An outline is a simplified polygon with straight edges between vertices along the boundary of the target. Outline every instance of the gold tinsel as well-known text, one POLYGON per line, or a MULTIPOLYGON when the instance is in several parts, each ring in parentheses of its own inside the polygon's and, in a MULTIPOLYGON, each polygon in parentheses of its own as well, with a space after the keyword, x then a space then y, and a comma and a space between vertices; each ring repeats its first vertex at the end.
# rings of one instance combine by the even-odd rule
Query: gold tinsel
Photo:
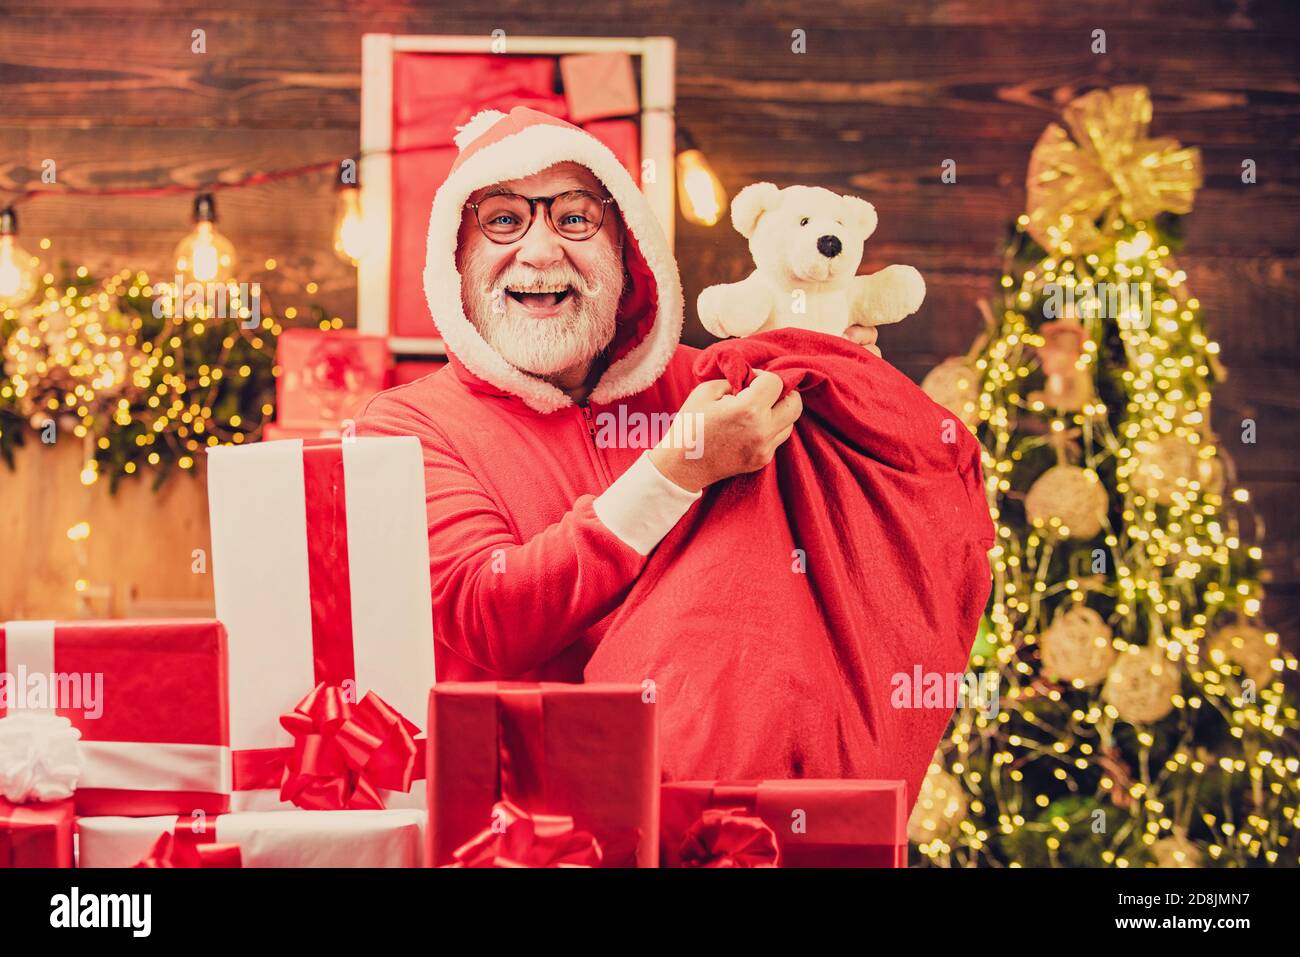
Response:
POLYGON ((1056 123, 1049 124, 1033 149, 1027 179, 1028 232, 1048 251, 1065 255, 1086 254, 1115 239, 1123 224, 1148 220, 1162 212, 1185 214, 1192 209, 1194 194, 1202 182, 1199 149, 1184 148, 1173 138, 1146 138, 1153 107, 1146 87, 1124 86, 1106 90, 1097 90, 1078 97, 1065 108, 1062 115, 1069 132, 1056 123))

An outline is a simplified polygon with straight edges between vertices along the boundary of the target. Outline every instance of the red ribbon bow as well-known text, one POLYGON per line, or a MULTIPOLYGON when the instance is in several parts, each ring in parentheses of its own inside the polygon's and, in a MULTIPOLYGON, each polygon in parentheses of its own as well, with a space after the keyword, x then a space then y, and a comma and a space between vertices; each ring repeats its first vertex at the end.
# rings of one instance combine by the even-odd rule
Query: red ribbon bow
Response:
POLYGON ((171 831, 162 833, 146 856, 132 867, 137 868, 242 868, 242 857, 239 845, 235 843, 201 843, 176 837, 171 831))
POLYGON ((371 691, 358 703, 352 703, 342 687, 321 682, 293 710, 281 716, 281 724, 296 740, 286 761, 281 783, 280 798, 308 810, 384 809, 379 789, 409 791, 415 777, 416 761, 419 750, 414 738, 420 729, 371 691))
POLYGON ((573 817, 560 814, 528 813, 505 799, 494 804, 491 824, 453 852, 455 862, 443 866, 455 868, 500 868, 598 867, 602 861, 603 853, 600 843, 591 833, 577 830, 573 817))
POLYGON ((774 831, 748 808, 743 807, 707 808, 685 834, 680 852, 682 867, 727 868, 780 867, 780 852, 774 831))

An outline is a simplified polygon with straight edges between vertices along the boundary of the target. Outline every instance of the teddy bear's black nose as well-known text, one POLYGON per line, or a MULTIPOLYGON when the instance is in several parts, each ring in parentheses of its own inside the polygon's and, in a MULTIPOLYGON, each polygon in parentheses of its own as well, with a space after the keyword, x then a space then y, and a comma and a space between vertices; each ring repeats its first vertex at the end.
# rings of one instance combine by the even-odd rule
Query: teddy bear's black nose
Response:
POLYGON ((828 258, 835 258, 842 250, 842 244, 838 237, 831 235, 823 235, 817 241, 817 248, 820 253, 828 258))

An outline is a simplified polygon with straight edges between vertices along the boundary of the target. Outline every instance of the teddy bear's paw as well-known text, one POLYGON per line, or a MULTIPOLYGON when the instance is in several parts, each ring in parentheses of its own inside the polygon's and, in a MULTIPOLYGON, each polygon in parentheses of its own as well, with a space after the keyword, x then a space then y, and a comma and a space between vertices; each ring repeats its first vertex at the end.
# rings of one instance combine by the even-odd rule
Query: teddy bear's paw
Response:
POLYGON ((862 315, 864 324, 875 325, 895 323, 913 314, 920 308, 925 296, 925 283, 919 271, 908 265, 894 264, 868 277, 861 277, 863 294, 858 303, 858 308, 862 315))
POLYGON ((703 290, 697 298, 697 313, 704 328, 712 335, 719 338, 727 338, 733 334, 725 329, 725 294, 723 286, 711 286, 703 290))
POLYGON ((926 290, 924 279, 918 270, 909 265, 895 265, 888 268, 896 272, 894 280, 897 306, 903 317, 917 312, 924 301, 926 290))

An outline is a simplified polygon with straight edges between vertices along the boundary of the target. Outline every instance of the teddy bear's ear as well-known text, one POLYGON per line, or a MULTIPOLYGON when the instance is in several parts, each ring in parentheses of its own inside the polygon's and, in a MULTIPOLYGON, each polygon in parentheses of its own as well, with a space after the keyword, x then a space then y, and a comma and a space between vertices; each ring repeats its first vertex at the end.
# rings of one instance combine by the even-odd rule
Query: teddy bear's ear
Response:
POLYGON ((857 228, 863 232, 865 238, 873 233, 877 225, 878 220, 874 206, 865 200, 852 196, 842 196, 845 217, 857 228))
POLYGON ((748 185, 736 195, 731 204, 731 216, 734 227, 745 239, 752 236, 763 213, 773 208, 779 203, 780 189, 770 182, 762 182, 748 185))

